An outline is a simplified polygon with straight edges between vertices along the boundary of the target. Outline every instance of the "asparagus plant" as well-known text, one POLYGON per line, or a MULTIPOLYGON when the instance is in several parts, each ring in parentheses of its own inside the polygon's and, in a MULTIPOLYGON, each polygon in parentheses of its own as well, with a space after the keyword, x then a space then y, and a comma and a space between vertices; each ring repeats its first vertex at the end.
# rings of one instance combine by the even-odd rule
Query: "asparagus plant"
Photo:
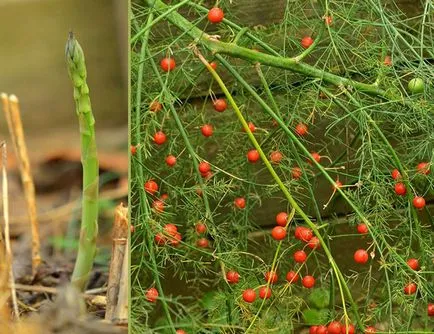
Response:
POLYGON ((66 57, 68 72, 74 88, 74 97, 79 124, 81 141, 81 160, 83 168, 83 184, 82 207, 82 215, 80 237, 77 258, 72 277, 72 284, 81 290, 84 290, 90 275, 96 250, 96 239, 98 231, 97 219, 98 217, 98 198, 99 170, 95 137, 94 121, 89 94, 89 89, 86 82, 87 74, 83 50, 71 31, 66 46, 66 57))

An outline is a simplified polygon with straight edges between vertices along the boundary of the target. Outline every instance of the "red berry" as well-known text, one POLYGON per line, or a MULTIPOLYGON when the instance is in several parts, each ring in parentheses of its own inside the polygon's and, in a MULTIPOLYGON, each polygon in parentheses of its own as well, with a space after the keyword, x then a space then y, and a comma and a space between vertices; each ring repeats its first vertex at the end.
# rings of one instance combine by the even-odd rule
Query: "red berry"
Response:
POLYGON ((259 297, 262 299, 269 299, 271 296, 272 292, 270 287, 264 286, 259 289, 259 297))
POLYGON ((198 239, 196 243, 197 247, 202 248, 206 248, 209 246, 209 242, 208 239, 204 238, 199 238, 201 239, 198 239))
POLYGON ((159 188, 157 183, 153 180, 150 180, 146 182, 144 186, 145 191, 153 195, 153 194, 157 192, 159 188))
POLYGON ((206 231, 206 225, 200 222, 196 224, 195 229, 198 234, 204 234, 206 231))
POLYGON ((294 231, 294 234, 295 238, 300 240, 300 234, 301 230, 307 228, 302 226, 297 226, 294 231))
POLYGON ((328 326, 328 328, 327 326, 328 334, 341 334, 341 326, 340 322, 336 321, 332 321, 328 326))
POLYGON ((252 163, 256 163, 259 160, 260 156, 258 151, 254 149, 249 151, 248 150, 247 157, 248 161, 252 163))
POLYGON ((284 228, 280 226, 277 226, 273 228, 271 232, 272 237, 276 240, 281 240, 285 238, 286 236, 286 230, 284 228))
POLYGON ((149 110, 153 112, 157 112, 161 110, 162 109, 162 105, 159 101, 155 100, 151 102, 149 106, 149 110))
POLYGON ((376 331, 375 327, 371 326, 369 326, 365 328, 365 334, 375 334, 376 332, 376 331))
POLYGON ((270 283, 271 284, 275 284, 278 280, 278 276, 276 272, 274 271, 270 271, 265 274, 265 278, 266 282, 270 283))
POLYGON ((343 186, 342 182, 337 179, 333 185, 333 189, 343 188, 341 187, 343 186))
POLYGON ((167 165, 170 167, 173 167, 175 165, 177 160, 175 156, 172 155, 168 155, 165 160, 167 165))
POLYGON ((256 298, 256 292, 252 289, 245 289, 242 295, 244 301, 250 303, 254 302, 256 298))
POLYGON ((404 184, 400 182, 396 183, 394 187, 395 191, 396 194, 400 196, 404 196, 406 193, 406 188, 405 184, 404 184))
POLYGON ((369 255, 367 251, 363 249, 358 249, 354 254, 354 258, 355 262, 362 264, 366 263, 368 261, 369 257, 369 255))
POLYGON ((155 235, 154 239, 156 244, 161 246, 165 244, 167 240, 166 241, 166 237, 161 233, 159 233, 155 235))
POLYGON ((427 312, 428 316, 434 316, 434 303, 429 303, 427 307, 427 312))
POLYGON ((164 201, 165 200, 169 198, 169 196, 166 192, 164 195, 163 193, 160 197, 160 199, 164 201))
POLYGON ((304 276, 302 280, 302 282, 303 286, 307 288, 311 288, 315 285, 315 281, 314 277, 307 275, 309 276, 304 276))
POLYGON ((293 179, 298 179, 296 180, 300 179, 301 175, 302 175, 302 171, 301 168, 297 167, 293 167, 291 170, 291 174, 293 179))
MULTIPOLYGON (((251 132, 254 132, 256 129, 255 125, 251 122, 248 122, 248 127, 251 132)), ((242 131, 245 132, 247 131, 245 130, 243 126, 242 131)))
POLYGON ((414 197, 413 201, 413 205, 415 208, 420 209, 424 208, 426 203, 424 198, 420 196, 415 196, 417 197, 414 197))
POLYGON ((154 209, 157 213, 160 213, 164 211, 164 203, 163 201, 158 199, 159 200, 155 200, 152 205, 154 209))
POLYGON ((386 55, 384 59, 384 65, 388 66, 392 66, 392 61, 391 56, 387 55, 386 55))
POLYGON ((216 62, 213 62, 209 63, 211 67, 212 67, 215 71, 217 67, 217 63, 216 62))
POLYGON ((347 327, 345 324, 342 324, 341 327, 341 334, 354 334, 355 332, 355 326, 353 324, 349 324, 347 327))
POLYGON ((212 136, 213 132, 213 126, 210 124, 206 124, 201 127, 201 131, 203 136, 208 137, 212 136))
POLYGON ((414 258, 411 258, 407 260, 407 263, 410 268, 414 270, 418 270, 420 268, 418 260, 414 258))
POLYGON ((137 147, 133 145, 131 145, 130 148, 131 155, 135 155, 137 151, 137 147))
POLYGON ((158 132, 154 134, 154 139, 153 137, 154 143, 156 143, 157 145, 161 145, 165 143, 166 141, 166 136, 163 131, 158 131, 158 132))
POLYGON ((208 13, 208 20, 212 23, 214 24, 219 23, 223 20, 224 16, 224 13, 222 9, 215 7, 211 9, 210 9, 208 13))
POLYGON ((298 281, 299 277, 299 275, 294 271, 289 271, 286 275, 286 280, 290 283, 294 283, 298 281))
POLYGON ((317 152, 311 152, 311 155, 312 159, 319 163, 321 159, 320 153, 319 155, 317 152))
POLYGON ((198 168, 201 174, 205 174, 209 172, 210 172, 211 168, 210 164, 204 161, 199 163, 199 167, 198 168))
POLYGON ((187 334, 184 330, 180 329, 178 329, 177 331, 176 329, 176 334, 187 334))
POLYGON ((288 214, 285 212, 281 212, 276 215, 276 221, 277 225, 285 227, 287 225, 288 219, 288 214))
POLYGON ((327 25, 331 25, 333 18, 332 20, 332 16, 325 16, 324 18, 326 26, 327 25))
POLYGON ((308 133, 308 129, 307 125, 304 124, 304 123, 300 123, 296 125, 295 130, 295 131, 299 136, 303 136, 307 134, 308 133))
POLYGON ((272 151, 270 155, 270 159, 272 163, 279 164, 281 161, 283 157, 282 153, 279 151, 272 151))
POLYGON ((417 285, 416 284, 412 282, 412 283, 407 284, 404 288, 404 293, 407 295, 411 295, 415 293, 417 289, 417 285))
POLYGON ((295 238, 302 241, 307 242, 313 237, 313 233, 312 230, 306 227, 302 226, 297 226, 295 229, 294 234, 295 238))
POLYGON ((213 104, 215 110, 219 112, 222 112, 226 110, 227 106, 227 104, 225 100, 223 99, 216 99, 213 104))
POLYGON ((429 167, 429 163, 425 162, 420 162, 417 166, 417 168, 416 166, 418 172, 422 174, 428 175, 430 172, 429 167))
POLYGON ((201 176, 206 179, 208 180, 209 179, 213 176, 213 173, 210 171, 206 173, 202 173, 201 176))
POLYGON ((304 227, 303 228, 299 230, 299 234, 298 235, 300 240, 304 242, 308 242, 312 239, 313 235, 312 229, 304 227))
POLYGON ((150 288, 146 293, 146 300, 148 300, 150 302, 155 302, 157 299, 159 295, 159 294, 156 288, 150 288))
POLYGON ((176 225, 172 224, 168 223, 170 224, 166 224, 163 229, 166 233, 173 236, 174 235, 178 232, 177 227, 176 225))
POLYGON ((401 179, 401 175, 399 171, 397 170, 399 169, 393 169, 391 173, 392 178, 395 180, 399 179, 400 177, 401 179))
POLYGON ((300 251, 296 251, 293 256, 295 261, 298 263, 302 263, 306 261, 307 257, 307 254, 302 250, 298 250, 300 251))
POLYGON ((167 58, 163 58, 160 63, 161 69, 166 72, 172 71, 176 66, 176 63, 174 59, 166 57, 167 58))
POLYGON ((309 248, 314 249, 319 249, 321 247, 320 240, 315 236, 311 238, 307 244, 309 248))
POLYGON ((309 36, 307 36, 302 38, 301 43, 302 47, 305 49, 309 48, 313 43, 313 39, 309 36))
POLYGON ((240 276, 238 272, 234 271, 228 271, 226 274, 226 279, 229 284, 235 284, 239 282, 239 278, 240 276))
POLYGON ((321 326, 318 326, 316 333, 317 334, 327 334, 328 332, 327 327, 323 325, 319 325, 321 326))
POLYGON ((170 241, 171 245, 175 247, 179 245, 182 239, 182 235, 178 232, 176 232, 170 239, 170 241))
POLYGON ((368 228, 366 224, 362 223, 361 223, 357 225, 357 230, 359 234, 367 234, 368 232, 368 228))
POLYGON ((309 334, 317 334, 317 332, 318 326, 311 326, 309 329, 309 334))
POLYGON ((246 205, 246 202, 244 198, 243 197, 239 197, 234 200, 234 204, 237 208, 242 209, 244 209, 246 205))

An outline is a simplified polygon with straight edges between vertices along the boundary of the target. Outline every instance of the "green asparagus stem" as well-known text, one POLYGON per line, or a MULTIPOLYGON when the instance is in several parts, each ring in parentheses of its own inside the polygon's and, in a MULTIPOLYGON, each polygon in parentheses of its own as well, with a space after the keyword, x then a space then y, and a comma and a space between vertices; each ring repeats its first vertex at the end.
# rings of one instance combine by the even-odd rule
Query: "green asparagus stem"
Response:
POLYGON ((76 262, 71 280, 74 285, 82 291, 84 290, 88 281, 94 258, 96 251, 96 239, 98 232, 97 217, 98 219, 98 196, 99 170, 95 137, 94 125, 95 121, 92 113, 88 87, 86 83, 87 72, 86 71, 84 54, 81 47, 71 32, 66 45, 66 58, 69 75, 73 84, 74 92, 74 98, 76 106, 76 112, 79 119, 79 124, 81 139, 81 160, 83 168, 82 218, 81 225, 79 247, 76 262))

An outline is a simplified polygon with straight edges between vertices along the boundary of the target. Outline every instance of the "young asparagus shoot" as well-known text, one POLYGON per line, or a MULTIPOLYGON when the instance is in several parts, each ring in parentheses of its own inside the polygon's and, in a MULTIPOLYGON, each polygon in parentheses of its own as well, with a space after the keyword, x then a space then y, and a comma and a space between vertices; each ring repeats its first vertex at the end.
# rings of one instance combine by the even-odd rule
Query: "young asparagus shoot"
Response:
POLYGON ((76 111, 79 121, 79 125, 81 141, 81 160, 83 168, 82 218, 81 223, 80 237, 77 257, 71 281, 78 288, 82 291, 85 289, 91 271, 96 250, 96 240, 98 232, 98 194, 99 172, 94 125, 95 121, 92 112, 89 91, 86 81, 87 74, 83 50, 71 31, 66 46, 66 59, 69 76, 73 84, 74 98, 76 106, 76 111))

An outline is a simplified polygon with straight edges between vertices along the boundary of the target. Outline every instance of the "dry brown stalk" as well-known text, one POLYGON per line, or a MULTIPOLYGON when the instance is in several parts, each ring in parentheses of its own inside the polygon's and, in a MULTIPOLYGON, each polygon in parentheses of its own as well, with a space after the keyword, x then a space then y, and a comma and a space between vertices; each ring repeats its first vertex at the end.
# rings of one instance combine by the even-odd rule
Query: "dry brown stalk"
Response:
MULTIPOLYGON (((107 306, 105 315, 105 319, 111 321, 115 320, 114 318, 119 299, 119 295, 126 293, 123 291, 120 292, 120 285, 122 278, 122 272, 125 259, 126 257, 128 261, 128 228, 128 209, 121 203, 116 207, 115 211, 112 235, 112 255, 109 272, 107 292, 107 306)), ((125 283, 121 284, 125 289, 125 283)))
MULTIPOLYGON (((126 252, 123 262, 121 276, 119 286, 119 290, 117 306, 115 312, 113 319, 117 325, 128 325, 128 317, 129 295, 129 252, 126 252)), ((126 246, 127 251, 129 249, 128 244, 126 246)))
POLYGON ((4 234, 6 255, 5 262, 7 270, 6 272, 9 272, 9 281, 11 292, 12 302, 15 315, 18 320, 19 318, 19 311, 17 301, 15 286, 15 282, 12 267, 12 254, 10 242, 9 223, 9 206, 8 197, 7 162, 7 147, 5 142, 1 142, 2 164, 2 198, 3 206, 4 228, 4 234))
MULTIPOLYGON (((32 275, 36 275, 37 269, 41 262, 39 228, 37 217, 35 194, 35 190, 26 146, 21 118, 18 98, 14 95, 9 95, 9 106, 4 109, 10 133, 17 157, 19 162, 21 178, 23 185, 31 228, 32 242, 32 275)), ((2 102, 6 99, 5 94, 1 94, 2 102)))
MULTIPOLYGON (((3 321, 9 321, 11 313, 9 307, 8 302, 11 295, 9 285, 9 262, 7 259, 5 252, 5 247, 3 239, 0 243, 0 319, 3 321)), ((2 235, 2 232, 0 232, 0 235, 2 235)))

